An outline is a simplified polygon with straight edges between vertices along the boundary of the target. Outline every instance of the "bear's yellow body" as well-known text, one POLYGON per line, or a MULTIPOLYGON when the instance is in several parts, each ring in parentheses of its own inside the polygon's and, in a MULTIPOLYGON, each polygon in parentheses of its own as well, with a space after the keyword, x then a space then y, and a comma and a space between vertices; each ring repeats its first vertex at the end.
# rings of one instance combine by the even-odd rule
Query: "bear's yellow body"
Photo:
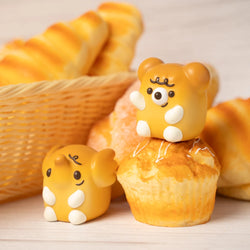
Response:
POLYGON ((171 142, 175 142, 189 140, 199 135, 205 124, 207 108, 207 90, 210 78, 209 72, 203 64, 199 63, 191 63, 186 65, 176 64, 165 64, 160 60, 156 58, 148 58, 139 66, 138 74, 141 84, 140 91, 131 92, 130 99, 134 105, 138 108, 137 115, 137 132, 140 136, 161 138, 171 142))

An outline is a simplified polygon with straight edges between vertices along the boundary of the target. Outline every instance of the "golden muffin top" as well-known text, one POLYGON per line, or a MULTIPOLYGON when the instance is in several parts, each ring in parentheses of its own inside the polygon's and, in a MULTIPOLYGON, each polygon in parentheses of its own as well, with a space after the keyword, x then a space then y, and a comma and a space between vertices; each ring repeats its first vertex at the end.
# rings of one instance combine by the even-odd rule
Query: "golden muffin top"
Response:
POLYGON ((203 141, 199 138, 183 142, 176 143, 172 143, 159 139, 149 138, 139 143, 135 149, 121 164, 118 171, 118 175, 128 176, 128 178, 135 175, 143 181, 147 181, 153 178, 156 178, 160 180, 164 178, 172 177, 179 181, 186 179, 204 178, 215 175, 219 175, 220 165, 212 149, 203 141))

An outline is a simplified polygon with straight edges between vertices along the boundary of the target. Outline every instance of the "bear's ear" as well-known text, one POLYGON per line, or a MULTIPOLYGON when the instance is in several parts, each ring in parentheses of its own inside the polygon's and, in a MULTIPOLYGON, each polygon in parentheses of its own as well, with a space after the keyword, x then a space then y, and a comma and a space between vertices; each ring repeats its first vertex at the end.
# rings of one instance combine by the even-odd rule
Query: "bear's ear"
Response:
POLYGON ((210 78, 210 74, 208 70, 204 65, 200 63, 194 62, 195 63, 190 63, 184 66, 184 71, 186 76, 194 87, 197 88, 198 91, 203 92, 207 89, 209 84, 210 78))
POLYGON ((140 65, 138 69, 138 77, 141 82, 142 80, 142 79, 144 75, 148 70, 154 66, 159 65, 157 64, 162 64, 163 62, 163 61, 157 58, 152 57, 150 58, 149 58, 143 61, 140 65))

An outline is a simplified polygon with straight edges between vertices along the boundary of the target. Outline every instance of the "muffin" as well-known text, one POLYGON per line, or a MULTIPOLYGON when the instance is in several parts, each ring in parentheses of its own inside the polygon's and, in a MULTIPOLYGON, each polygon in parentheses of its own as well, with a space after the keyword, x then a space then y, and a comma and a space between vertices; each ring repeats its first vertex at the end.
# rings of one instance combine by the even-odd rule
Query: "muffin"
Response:
POLYGON ((121 163, 117 173, 117 177, 123 188, 128 202, 135 219, 141 222, 153 225, 174 227, 183 226, 190 226, 207 222, 210 218, 214 207, 217 182, 219 175, 220 166, 212 150, 203 141, 198 138, 184 142, 176 143, 171 143, 164 140, 150 138, 139 143, 135 150, 121 163))

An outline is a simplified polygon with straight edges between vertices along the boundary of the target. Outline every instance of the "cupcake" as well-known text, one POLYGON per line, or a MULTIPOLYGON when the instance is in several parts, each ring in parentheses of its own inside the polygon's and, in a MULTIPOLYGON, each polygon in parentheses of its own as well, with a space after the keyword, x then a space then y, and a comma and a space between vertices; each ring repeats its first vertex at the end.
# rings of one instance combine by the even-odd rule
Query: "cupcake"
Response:
POLYGON ((150 138, 139 143, 135 150, 122 162, 118 170, 117 177, 123 188, 128 202, 135 219, 141 222, 153 225, 174 227, 183 226, 190 226, 207 222, 210 218, 214 207, 217 182, 219 175, 220 166, 212 150, 203 141, 198 138, 180 143, 171 143, 164 140, 150 138))

